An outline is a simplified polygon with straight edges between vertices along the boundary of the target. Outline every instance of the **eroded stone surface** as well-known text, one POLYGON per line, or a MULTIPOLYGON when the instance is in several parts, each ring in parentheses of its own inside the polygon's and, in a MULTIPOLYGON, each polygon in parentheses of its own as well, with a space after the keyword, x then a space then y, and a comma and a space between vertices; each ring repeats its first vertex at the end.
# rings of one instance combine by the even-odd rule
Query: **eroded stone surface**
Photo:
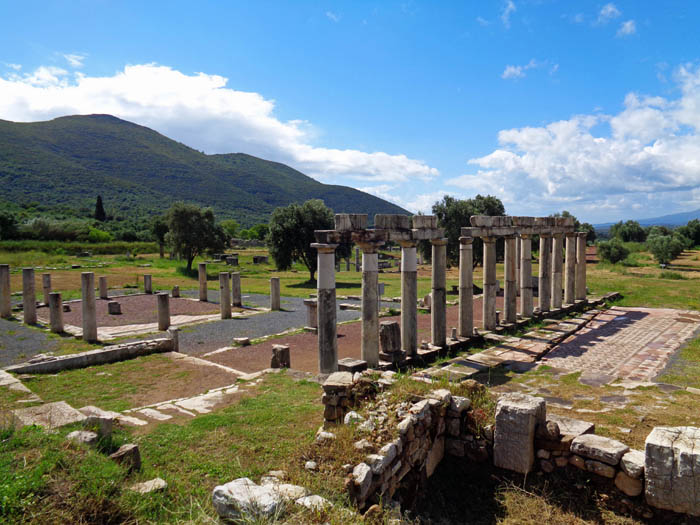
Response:
POLYGON ((595 430, 595 425, 592 423, 564 416, 554 414, 550 414, 547 420, 555 422, 558 424, 561 434, 567 435, 580 436, 578 435, 593 433, 595 430))
POLYGON ((48 429, 55 429, 72 423, 85 421, 86 416, 63 401, 59 401, 38 406, 14 410, 13 415, 16 424, 22 426, 38 425, 48 429))
POLYGON ((165 490, 168 486, 166 481, 159 477, 141 483, 137 483, 131 486, 130 490, 137 492, 141 494, 147 494, 153 492, 165 490))
POLYGON ((629 447, 618 441, 605 437, 592 434, 585 434, 577 437, 572 441, 571 448, 571 452, 587 458, 600 461, 614 466, 618 464, 622 456, 629 451, 629 447))
POLYGON ((640 479, 644 472, 645 456, 643 452, 636 450, 631 450, 623 455, 621 459, 620 464, 622 471, 631 478, 636 479, 640 479))
POLYGON ((546 405, 544 399, 517 393, 503 395, 499 400, 496 409, 496 422, 494 436, 494 466, 526 474, 531 470, 534 462, 534 439, 536 424, 545 424, 546 416, 546 405))
POLYGON ((81 444, 92 445, 96 444, 98 440, 98 434, 94 432, 88 431, 82 431, 78 430, 70 433, 66 436, 66 439, 73 442, 81 444))
POLYGON ((270 517, 276 514, 283 503, 283 499, 279 492, 275 490, 273 485, 259 486, 248 478, 239 478, 223 485, 215 487, 212 494, 213 505, 221 518, 234 520, 249 516, 256 517, 270 517))
POLYGON ((693 427, 656 427, 647 437, 645 445, 645 495, 647 503, 653 506, 695 516, 700 516, 700 429, 693 427))

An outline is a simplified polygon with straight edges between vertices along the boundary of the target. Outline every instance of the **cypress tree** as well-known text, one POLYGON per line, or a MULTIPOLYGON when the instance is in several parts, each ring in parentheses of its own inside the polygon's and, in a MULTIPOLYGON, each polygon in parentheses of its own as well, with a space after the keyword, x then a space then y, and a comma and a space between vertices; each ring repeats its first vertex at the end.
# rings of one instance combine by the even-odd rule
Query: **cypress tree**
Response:
POLYGON ((95 219, 103 223, 106 219, 106 214, 103 205, 102 199, 100 195, 98 195, 97 198, 95 210, 95 219))

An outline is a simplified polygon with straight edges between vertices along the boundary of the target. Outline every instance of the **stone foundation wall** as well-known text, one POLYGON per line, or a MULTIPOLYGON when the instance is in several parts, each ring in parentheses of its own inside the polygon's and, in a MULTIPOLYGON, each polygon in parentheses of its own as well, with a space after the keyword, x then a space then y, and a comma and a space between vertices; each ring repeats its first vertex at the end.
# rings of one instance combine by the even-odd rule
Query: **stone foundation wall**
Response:
MULTIPOLYGON (((645 451, 632 450, 621 442, 595 434, 594 424, 555 415, 547 417, 545 399, 521 394, 506 394, 498 400, 495 426, 482 427, 469 399, 452 395, 448 390, 433 390, 425 398, 396 409, 397 421, 392 423, 395 437, 355 467, 348 476, 345 486, 352 501, 362 510, 374 503, 396 500, 410 505, 445 455, 476 462, 491 461, 497 467, 525 474, 538 470, 545 474, 566 468, 576 468, 588 472, 613 486, 633 502, 642 503, 642 494, 649 506, 700 517, 700 429, 692 427, 656 427, 646 439, 645 451)), ((390 376, 374 380, 367 374, 343 375, 344 381, 335 373, 329 377, 329 390, 324 383, 324 401, 327 411, 326 426, 339 422, 352 405, 373 390, 378 391, 383 388, 379 382, 392 383, 390 376)))

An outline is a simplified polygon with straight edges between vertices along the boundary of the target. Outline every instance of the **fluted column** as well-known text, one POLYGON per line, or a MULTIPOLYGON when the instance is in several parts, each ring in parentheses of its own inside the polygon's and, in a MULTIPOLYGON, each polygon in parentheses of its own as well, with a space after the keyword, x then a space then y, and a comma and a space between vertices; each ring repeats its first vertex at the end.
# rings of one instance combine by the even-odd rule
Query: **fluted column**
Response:
POLYGON ((531 237, 529 234, 521 234, 520 245, 521 243, 521 263, 520 267, 521 279, 521 293, 520 297, 521 305, 521 313, 524 318, 532 318, 533 308, 532 272, 531 237))
POLYGON ((416 241, 399 241, 401 248, 401 349, 406 352, 406 356, 417 356, 417 266, 416 241))
POLYGON ((568 232, 565 234, 566 238, 565 273, 565 287, 564 304, 574 304, 575 298, 576 265, 576 250, 577 236, 575 232, 568 232))
POLYGON ((586 244, 587 232, 577 232, 577 236, 576 275, 575 297, 577 301, 586 299, 586 244))
POLYGON ((551 305, 552 309, 560 309, 562 306, 562 297, 563 275, 562 271, 563 267, 563 234, 559 233, 553 234, 552 251, 552 278, 551 301, 551 305))
POLYGON ((497 289, 496 278, 496 237, 482 237, 483 243, 483 299, 482 308, 483 326, 484 330, 493 330, 497 327, 496 304, 496 293, 497 289))
POLYGON ((516 248, 517 240, 515 235, 510 235, 505 237, 504 291, 504 322, 508 324, 514 324, 517 320, 517 299, 516 276, 517 272, 516 253, 516 248))
POLYGON ((472 337, 474 333, 473 328, 473 237, 460 237, 459 282, 459 314, 458 333, 459 337, 472 337))
POLYGON ((431 342, 433 346, 446 347, 446 252, 447 238, 431 239, 432 249, 432 293, 431 316, 431 342))
POLYGON ((319 361, 319 373, 329 374, 338 370, 338 364, 336 310, 335 264, 335 250, 338 244, 329 244, 313 243, 312 247, 317 249, 317 269, 318 273, 317 282, 317 326, 319 361))

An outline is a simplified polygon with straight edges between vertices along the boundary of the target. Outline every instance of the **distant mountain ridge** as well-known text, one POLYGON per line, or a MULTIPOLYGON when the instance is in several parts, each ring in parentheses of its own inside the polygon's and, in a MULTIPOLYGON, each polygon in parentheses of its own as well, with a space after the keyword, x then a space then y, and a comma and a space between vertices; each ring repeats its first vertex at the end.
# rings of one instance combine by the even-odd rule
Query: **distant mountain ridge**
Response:
MULTIPOLYGON (((641 226, 679 226, 687 224, 691 220, 696 219, 700 219, 700 209, 694 211, 671 214, 653 218, 643 219, 636 220, 641 226)), ((593 225, 597 229, 608 229, 615 223, 612 222, 593 225)))
POLYGON ((288 166, 242 153, 207 155, 169 138, 151 129, 108 115, 63 116, 46 122, 18 123, 0 120, 0 200, 18 203, 35 201, 48 206, 92 207, 98 194, 102 195, 106 207, 121 213, 151 214, 166 210, 174 201, 183 200, 214 208, 218 218, 235 218, 244 226, 266 221, 274 208, 314 198, 321 199, 336 212, 410 214, 407 210, 377 197, 349 187, 323 184, 288 166))

